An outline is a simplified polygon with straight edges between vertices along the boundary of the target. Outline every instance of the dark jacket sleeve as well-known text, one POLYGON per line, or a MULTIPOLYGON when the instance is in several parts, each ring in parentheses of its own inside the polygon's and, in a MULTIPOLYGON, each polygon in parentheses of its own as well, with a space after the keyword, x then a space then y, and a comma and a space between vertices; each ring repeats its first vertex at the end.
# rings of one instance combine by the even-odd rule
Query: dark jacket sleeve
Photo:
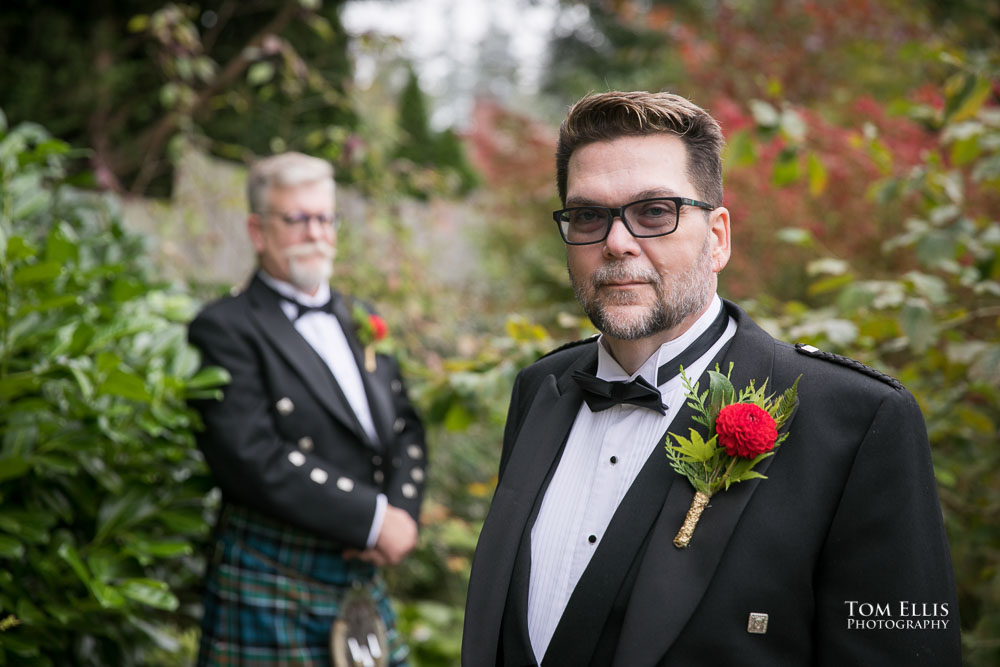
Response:
POLYGON ((960 662, 960 631, 953 571, 946 539, 923 417, 913 397, 903 389, 886 393, 856 454, 816 569, 815 664, 832 666, 861 664, 958 666, 960 662))
POLYGON ((200 412, 205 426, 197 441, 225 498, 246 505, 282 521, 352 547, 363 548, 371 528, 379 489, 355 464, 337 453, 346 437, 308 414, 309 398, 302 387, 288 379, 277 378, 274 364, 268 364, 259 339, 254 337, 238 309, 214 307, 201 314, 189 327, 189 341, 201 351, 203 364, 222 366, 232 375, 231 383, 224 388, 222 401, 198 401, 193 404, 200 412), (284 415, 274 396, 287 396, 303 409, 284 415), (310 435, 313 445, 303 449, 301 441, 288 437, 297 428, 310 435))
POLYGON ((395 439, 390 448, 393 453, 389 465, 384 488, 389 504, 407 511, 419 525, 419 514, 426 484, 428 458, 423 425, 409 397, 396 360, 390 357, 379 355, 379 367, 387 376, 392 395, 395 418, 393 424, 393 432, 395 439))

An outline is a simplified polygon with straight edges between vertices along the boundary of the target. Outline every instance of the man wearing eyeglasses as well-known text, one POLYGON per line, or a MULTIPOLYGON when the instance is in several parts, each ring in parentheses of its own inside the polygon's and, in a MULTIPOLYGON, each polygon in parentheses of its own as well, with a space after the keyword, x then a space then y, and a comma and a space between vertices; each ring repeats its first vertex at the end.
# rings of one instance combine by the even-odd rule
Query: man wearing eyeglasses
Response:
POLYGON ((264 664, 330 665, 405 665, 406 651, 394 628, 394 617, 377 567, 399 563, 417 544, 418 518, 425 483, 426 459, 422 424, 409 401, 395 359, 380 354, 368 365, 359 329, 368 317, 367 307, 329 288, 337 237, 333 172, 329 162, 297 153, 286 153, 257 161, 250 169, 248 233, 258 256, 258 268, 245 291, 210 305, 190 324, 189 339, 201 352, 204 364, 224 367, 232 377, 220 400, 196 400, 205 426, 197 440, 223 497, 214 537, 214 551, 207 565, 199 665, 264 664))
POLYGON ((959 665, 959 625, 954 580, 922 417, 914 399, 897 381, 861 364, 805 346, 794 347, 770 338, 737 306, 716 296, 717 275, 727 264, 732 247, 730 212, 722 206, 721 129, 705 111, 677 95, 609 92, 586 97, 574 106, 560 129, 556 158, 558 189, 564 208, 553 213, 577 298, 601 335, 552 352, 520 373, 514 386, 501 455, 497 490, 479 540, 469 586, 463 642, 463 664, 516 666, 893 665, 959 665), (779 394, 798 381, 798 408, 785 426, 789 437, 754 469, 767 477, 740 482, 712 496, 687 546, 676 540, 696 489, 670 466, 665 450, 667 432, 688 436, 692 427, 709 439, 687 397, 680 369, 705 392, 716 364, 738 391, 754 383, 779 394))

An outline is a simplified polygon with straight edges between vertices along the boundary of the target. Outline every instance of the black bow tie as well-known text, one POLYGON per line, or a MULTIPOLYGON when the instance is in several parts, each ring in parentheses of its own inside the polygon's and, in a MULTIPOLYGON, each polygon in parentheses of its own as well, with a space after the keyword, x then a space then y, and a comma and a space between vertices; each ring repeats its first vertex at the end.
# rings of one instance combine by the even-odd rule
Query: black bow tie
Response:
POLYGON ((650 409, 665 415, 665 407, 662 403, 660 392, 652 386, 641 376, 631 381, 605 381, 588 372, 577 370, 571 375, 583 391, 585 400, 592 411, 598 412, 620 404, 629 404, 650 409))
POLYGON ((311 312, 320 312, 330 314, 332 314, 332 298, 325 303, 317 306, 306 305, 296 300, 284 297, 286 301, 295 305, 298 310, 296 316, 292 320, 293 322, 311 312))
MULTIPOLYGON (((601 379, 589 372, 578 370, 571 375, 583 391, 583 397, 592 411, 598 412, 620 404, 629 404, 650 409, 664 415, 667 408, 662 402, 660 392, 641 376, 631 381, 609 381, 601 379)), ((690 345, 678 355, 658 368, 657 375, 657 386, 661 385, 680 374, 680 368, 689 366, 696 361, 710 349, 726 330, 729 319, 724 306, 711 325, 690 345)))

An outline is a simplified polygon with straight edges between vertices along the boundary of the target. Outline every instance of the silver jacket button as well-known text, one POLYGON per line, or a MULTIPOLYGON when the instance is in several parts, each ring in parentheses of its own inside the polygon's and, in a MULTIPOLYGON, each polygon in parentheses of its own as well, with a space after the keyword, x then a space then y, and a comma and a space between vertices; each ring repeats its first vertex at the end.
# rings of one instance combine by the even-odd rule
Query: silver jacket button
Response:
POLYGON ((295 409, 294 403, 287 397, 283 397, 276 402, 275 407, 278 413, 283 416, 287 416, 293 413, 295 409))

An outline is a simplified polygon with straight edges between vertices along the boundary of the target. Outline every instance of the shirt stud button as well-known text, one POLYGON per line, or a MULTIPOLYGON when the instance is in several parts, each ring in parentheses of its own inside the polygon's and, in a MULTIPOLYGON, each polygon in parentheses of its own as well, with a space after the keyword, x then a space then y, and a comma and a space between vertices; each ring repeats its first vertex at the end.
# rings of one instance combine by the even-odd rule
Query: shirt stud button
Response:
POLYGON ((614 465, 616 464, 618 460, 616 456, 611 456, 610 458, 610 462, 613 466, 614 465))
POLYGON ((596 543, 597 539, 596 535, 591 535, 587 538, 588 542, 592 544, 596 543))

